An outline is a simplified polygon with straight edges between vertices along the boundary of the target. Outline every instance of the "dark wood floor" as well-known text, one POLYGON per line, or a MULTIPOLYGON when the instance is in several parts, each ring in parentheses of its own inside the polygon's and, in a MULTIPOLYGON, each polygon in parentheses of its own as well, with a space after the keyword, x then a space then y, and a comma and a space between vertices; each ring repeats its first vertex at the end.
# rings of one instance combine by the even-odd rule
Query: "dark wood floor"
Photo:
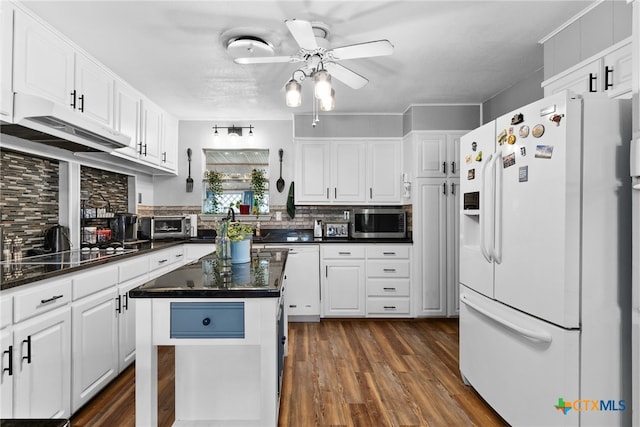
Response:
MULTIPOLYGON (((401 320, 324 320, 319 323, 290 323, 289 328, 289 356, 285 361, 279 425, 295 427, 320 426, 503 426, 504 422, 472 389, 462 384, 458 367, 458 324, 456 319, 401 320)), ((136 371, 132 365, 72 418, 72 426, 135 426, 134 380, 136 371)), ((160 347, 159 352, 159 426, 170 426, 174 418, 173 405, 173 347, 160 347)))

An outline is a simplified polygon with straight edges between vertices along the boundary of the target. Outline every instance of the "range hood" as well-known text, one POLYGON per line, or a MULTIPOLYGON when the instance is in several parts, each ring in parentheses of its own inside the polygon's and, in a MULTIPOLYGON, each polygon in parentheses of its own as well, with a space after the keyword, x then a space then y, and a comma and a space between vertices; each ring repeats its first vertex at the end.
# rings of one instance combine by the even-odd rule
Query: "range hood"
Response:
POLYGON ((41 97, 26 94, 14 93, 14 123, 0 125, 0 132, 20 138, 57 147, 75 152, 90 152, 103 151, 110 152, 115 149, 129 146, 131 138, 93 120, 80 113, 41 97))

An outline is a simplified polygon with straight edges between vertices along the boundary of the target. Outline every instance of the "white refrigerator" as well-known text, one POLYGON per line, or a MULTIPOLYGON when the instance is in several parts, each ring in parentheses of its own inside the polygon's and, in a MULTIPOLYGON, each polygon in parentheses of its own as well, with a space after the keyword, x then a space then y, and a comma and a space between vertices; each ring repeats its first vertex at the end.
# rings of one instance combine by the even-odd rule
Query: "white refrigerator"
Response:
POLYGON ((565 91, 523 107, 461 137, 460 300, 460 368, 464 381, 473 387, 509 424, 520 426, 625 426, 631 423, 631 197, 628 156, 631 127, 631 102, 596 98, 573 99, 565 91))
MULTIPOLYGON (((633 420, 632 425, 636 427, 640 427, 640 133, 632 140, 630 154, 630 162, 632 182, 632 237, 633 245, 632 254, 633 258, 632 265, 632 299, 633 303, 632 314, 632 377, 633 387, 632 396, 633 420)), ((634 114, 640 115, 640 112, 634 114)))

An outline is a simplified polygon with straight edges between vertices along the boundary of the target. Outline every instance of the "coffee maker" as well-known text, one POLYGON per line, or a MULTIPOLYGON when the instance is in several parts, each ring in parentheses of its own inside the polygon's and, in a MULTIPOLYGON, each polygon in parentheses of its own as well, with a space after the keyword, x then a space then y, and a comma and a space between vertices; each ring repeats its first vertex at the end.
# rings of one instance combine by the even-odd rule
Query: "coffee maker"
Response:
POLYGON ((109 220, 109 225, 112 231, 112 236, 113 240, 124 243, 137 240, 137 215, 132 213, 116 213, 113 218, 109 220))

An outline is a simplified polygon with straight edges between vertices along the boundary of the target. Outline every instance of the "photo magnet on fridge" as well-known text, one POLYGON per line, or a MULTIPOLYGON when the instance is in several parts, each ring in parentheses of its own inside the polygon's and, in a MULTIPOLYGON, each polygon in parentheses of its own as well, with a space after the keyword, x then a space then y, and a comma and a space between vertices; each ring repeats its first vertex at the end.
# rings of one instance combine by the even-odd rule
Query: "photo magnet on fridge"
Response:
POLYGON ((468 171, 467 180, 471 180, 475 179, 475 169, 471 169, 468 171))
POLYGON ((528 180, 528 166, 521 166, 523 167, 519 167, 519 182, 527 182, 528 180))
POLYGON ((555 147, 548 145, 537 145, 536 148, 535 157, 538 158, 550 159, 552 158, 553 148, 555 147))
POLYGON ((503 158, 503 168, 507 168, 511 166, 515 165, 516 162, 515 153, 511 153, 503 158))

